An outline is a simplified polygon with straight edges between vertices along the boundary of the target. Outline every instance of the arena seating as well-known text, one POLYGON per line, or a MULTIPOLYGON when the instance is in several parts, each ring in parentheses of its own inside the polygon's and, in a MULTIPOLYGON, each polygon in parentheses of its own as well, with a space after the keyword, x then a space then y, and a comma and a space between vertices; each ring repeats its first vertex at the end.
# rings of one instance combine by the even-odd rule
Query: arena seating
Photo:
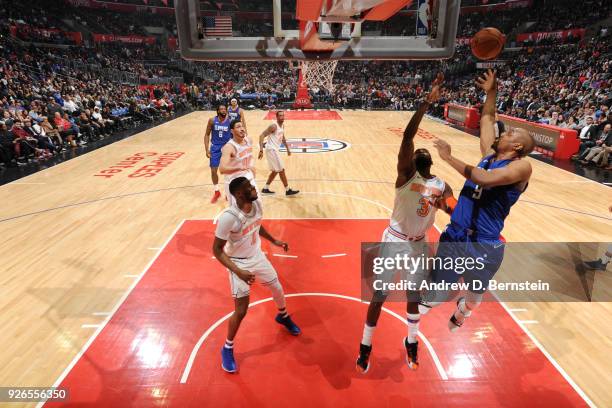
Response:
MULTIPOLYGON (((164 28, 166 34, 176 32, 172 16, 154 15, 148 12, 128 13, 79 7, 42 0, 36 0, 27 5, 15 3, 1 8, 0 21, 2 68, 0 75, 0 109, 9 134, 13 125, 29 116, 35 119, 46 116, 53 127, 53 113, 59 109, 48 101, 52 97, 62 113, 67 113, 72 126, 65 124, 64 137, 51 140, 55 151, 143 122, 170 117, 176 108, 188 108, 187 99, 194 106, 209 109, 234 97, 240 98, 244 108, 265 108, 268 95, 273 95, 276 107, 290 106, 297 90, 297 73, 286 63, 225 62, 199 63, 197 71, 186 70, 158 36, 148 43, 97 42, 88 37, 103 25, 105 32, 98 34, 147 36, 144 26, 164 28), (77 44, 68 33, 72 30, 62 19, 66 8, 92 32, 84 33, 84 44, 77 44), (103 120, 100 125, 93 117, 95 107, 99 107, 103 120), (46 43, 54 50, 34 45, 46 43), (183 79, 192 86, 179 86, 183 79), (168 78, 180 79, 171 83, 168 78), (63 109, 68 100, 69 109, 63 109)), ((512 38, 507 39, 516 47, 499 58, 507 62, 498 68, 501 85, 498 111, 518 118, 582 130, 587 124, 587 117, 592 116, 599 133, 609 123, 611 51, 608 31, 604 28, 585 39, 575 37, 515 43, 512 38)), ((441 102, 432 107, 430 114, 442 117, 445 101, 478 107, 481 96, 473 85, 478 65, 466 44, 458 45, 456 55, 449 61, 402 62, 398 61, 339 62, 334 78, 335 93, 317 87, 309 89, 314 105, 323 108, 413 110, 422 92, 437 71, 444 71, 447 78, 441 102)), ((463 13, 460 19, 459 38, 468 37, 484 26, 496 25, 506 32, 515 34, 527 26, 530 31, 544 31, 582 27, 587 22, 605 18, 611 13, 602 0, 589 0, 583 3, 579 16, 571 11, 571 1, 534 0, 532 6, 488 12, 463 13)), ((407 26, 415 22, 400 14, 391 21, 376 27, 386 34, 402 34, 407 26)), ((236 13, 234 25, 248 35, 260 34, 257 23, 245 21, 236 13)), ((245 11, 269 11, 269 2, 238 2, 238 9, 245 11)), ((26 162, 28 158, 6 146, 12 153, 8 165, 26 162)), ((161 0, 148 4, 152 6, 165 6, 161 0)), ((34 147, 29 155, 44 155, 34 147)), ((482 2, 474 1, 464 6, 480 6, 482 2)), ((139 2, 125 0, 118 3, 135 4, 139 2)), ((587 137, 595 139, 597 132, 593 131, 587 137)))

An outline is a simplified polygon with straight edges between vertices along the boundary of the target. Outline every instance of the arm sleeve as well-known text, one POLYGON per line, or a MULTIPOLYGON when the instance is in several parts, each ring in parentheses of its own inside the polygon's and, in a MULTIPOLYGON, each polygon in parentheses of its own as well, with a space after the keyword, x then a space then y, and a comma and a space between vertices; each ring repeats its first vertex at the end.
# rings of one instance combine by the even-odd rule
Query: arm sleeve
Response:
POLYGON ((228 240, 231 232, 237 230, 238 219, 230 213, 226 211, 219 217, 215 233, 215 236, 226 241, 228 240))

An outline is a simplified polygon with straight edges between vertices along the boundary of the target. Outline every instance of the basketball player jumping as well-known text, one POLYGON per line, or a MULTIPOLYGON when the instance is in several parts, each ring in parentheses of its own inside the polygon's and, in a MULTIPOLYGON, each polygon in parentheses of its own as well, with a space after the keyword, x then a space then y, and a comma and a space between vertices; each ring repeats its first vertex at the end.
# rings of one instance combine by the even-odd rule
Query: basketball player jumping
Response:
POLYGON ((219 181, 218 170, 222 154, 221 152, 223 147, 231 139, 230 124, 230 120, 227 115, 227 111, 224 105, 217 106, 217 115, 209 119, 204 137, 204 142, 206 155, 210 160, 211 176, 214 187, 214 194, 210 203, 216 203, 220 196, 218 181, 219 181), (212 138, 212 147, 211 145, 212 138))
MULTIPOLYGON (((483 157, 476 167, 469 165, 452 155, 450 144, 439 139, 434 142, 441 158, 467 179, 462 189, 456 206, 452 214, 450 223, 442 233, 436 257, 444 259, 480 259, 483 265, 458 273, 451 263, 436 264, 432 271, 431 280, 436 283, 456 283, 461 276, 469 289, 465 297, 460 297, 455 311, 449 320, 449 328, 452 332, 459 328, 481 302, 483 295, 490 281, 501 265, 504 251, 504 244, 500 239, 500 234, 510 210, 527 187, 532 171, 529 161, 522 159, 534 149, 535 142, 526 130, 517 128, 506 129, 496 141, 494 131, 497 85, 495 73, 489 70, 475 82, 486 94, 480 125, 480 147, 483 157)), ((424 303, 420 308, 422 314, 448 297, 448 291, 428 294, 427 299, 433 300, 429 303, 424 303)))
MULTIPOLYGON (((414 149, 414 139, 423 116, 431 103, 439 98, 439 88, 444 76, 439 74, 432 86, 431 92, 420 105, 405 129, 398 156, 394 206, 389 226, 383 231, 382 241, 384 242, 380 256, 392 258, 399 254, 416 257, 427 251, 427 232, 434 223, 436 208, 445 208, 444 199, 452 196, 452 191, 443 180, 431 174, 432 159, 430 153, 425 149, 414 149)), ((372 339, 387 293, 383 291, 376 291, 369 305, 358 357, 355 369, 364 374, 368 371, 370 364, 369 360, 372 349, 372 339)), ((408 335, 403 341, 407 354, 406 360, 409 368, 415 370, 418 366, 417 350, 418 346, 417 336, 420 317, 418 308, 419 294, 415 290, 407 293, 408 298, 407 311, 408 335)), ((426 272, 424 267, 410 275, 410 279, 417 283, 425 279, 426 272)), ((382 279, 393 281, 397 272, 393 269, 382 279)))
POLYGON ((227 339, 221 351, 222 359, 222 368, 226 371, 232 373, 237 371, 237 367, 233 353, 234 339, 242 321, 248 311, 250 287, 257 279, 270 290, 279 312, 274 320, 286 328, 292 335, 297 336, 301 331, 287 313, 284 293, 275 270, 261 249, 260 236, 268 240, 273 244, 288 251, 288 244, 272 237, 262 224, 262 205, 256 189, 246 177, 239 177, 232 180, 229 185, 230 194, 234 197, 234 204, 227 208, 221 215, 218 220, 213 247, 213 253, 217 260, 229 270, 231 290, 235 305, 235 310, 229 320, 227 339))
POLYGON ((282 143, 286 146, 288 157, 291 153, 289 146, 286 141, 284 133, 284 111, 276 111, 276 123, 271 124, 259 137, 259 143, 260 149, 258 158, 262 159, 264 152, 264 140, 267 135, 267 142, 265 145, 265 152, 269 167, 271 172, 261 193, 272 194, 276 193, 268 188, 278 173, 286 191, 286 196, 298 194, 300 190, 293 190, 289 187, 282 160, 280 156, 280 147, 282 143))
POLYGON ((219 170, 225 177, 225 192, 230 205, 235 204, 235 198, 230 194, 229 186, 232 180, 239 177, 246 177, 255 187, 255 178, 254 159, 252 153, 252 144, 241 121, 235 120, 230 123, 230 128, 232 137, 222 149, 222 155, 219 170))
POLYGON ((244 113, 240 107, 238 106, 238 102, 236 98, 232 98, 230 102, 230 106, 228 108, 228 115, 230 119, 230 121, 236 120, 237 119, 241 121, 245 129, 245 131, 247 130, 246 121, 244 113))

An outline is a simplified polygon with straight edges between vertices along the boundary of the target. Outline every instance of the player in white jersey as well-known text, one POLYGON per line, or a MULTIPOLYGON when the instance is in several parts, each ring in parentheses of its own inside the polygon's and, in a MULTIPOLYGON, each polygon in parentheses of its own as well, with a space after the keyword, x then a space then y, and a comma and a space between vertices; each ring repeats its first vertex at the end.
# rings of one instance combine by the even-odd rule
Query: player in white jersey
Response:
POLYGON ((262 193, 271 194, 275 193, 268 188, 278 173, 286 191, 286 196, 298 194, 300 190, 292 190, 289 186, 284 167, 280 154, 280 148, 283 143, 286 147, 288 156, 292 155, 291 154, 290 148, 286 141, 284 133, 284 123, 285 111, 276 111, 276 123, 271 124, 260 136, 259 141, 260 150, 259 153, 259 159, 262 159, 264 152, 264 140, 267 136, 267 141, 265 145, 265 153, 269 166, 271 172, 268 178, 262 193))
POLYGON ((230 182, 239 177, 246 177, 255 187, 255 170, 254 166, 255 162, 253 155, 253 147, 250 139, 247 134, 243 124, 239 119, 231 121, 230 126, 232 137, 224 146, 221 151, 222 153, 219 170, 225 177, 225 193, 230 205, 235 204, 235 198, 230 194, 229 187, 230 182))
POLYGON ((256 189, 246 177, 239 177, 232 180, 229 187, 230 192, 235 199, 235 203, 226 209, 218 219, 213 246, 213 252, 217 260, 228 269, 231 290, 235 305, 235 310, 229 320, 227 338, 221 352, 222 358, 222 368, 228 372, 236 372, 237 368, 233 354, 234 339, 241 323, 247 312, 249 303, 250 286, 257 280, 269 289, 278 309, 278 313, 275 318, 276 322, 284 326, 291 334, 296 336, 300 334, 300 330, 287 313, 284 293, 275 270, 261 249, 260 236, 268 240, 273 244, 288 251, 288 244, 272 237, 262 224, 262 206, 256 189))
MULTIPOLYGON (((439 98, 439 86, 443 79, 440 73, 434 82, 430 93, 412 117, 405 130, 398 157, 394 208, 389 226, 384 230, 382 238, 382 249, 377 257, 394 258, 398 255, 416 258, 428 255, 426 234, 433 224, 437 208, 446 208, 444 201, 447 197, 452 196, 452 192, 445 182, 430 173, 432 162, 431 156, 426 149, 414 149, 414 137, 423 116, 431 103, 439 98)), ((369 305, 356 367, 359 372, 366 373, 369 368, 369 359, 372 348, 372 338, 384 302, 389 292, 385 291, 375 291, 372 300, 369 305)), ((408 302, 407 309, 408 336, 403 339, 407 354, 406 359, 409 368, 415 370, 418 366, 417 351, 418 345, 417 338, 420 315, 418 309, 419 295, 418 291, 407 291, 408 302)), ((409 271, 402 278, 415 283, 417 287, 426 277, 427 269, 419 266, 417 270, 409 271)), ((383 272, 378 278, 385 282, 394 282, 398 271, 393 269, 383 272)))

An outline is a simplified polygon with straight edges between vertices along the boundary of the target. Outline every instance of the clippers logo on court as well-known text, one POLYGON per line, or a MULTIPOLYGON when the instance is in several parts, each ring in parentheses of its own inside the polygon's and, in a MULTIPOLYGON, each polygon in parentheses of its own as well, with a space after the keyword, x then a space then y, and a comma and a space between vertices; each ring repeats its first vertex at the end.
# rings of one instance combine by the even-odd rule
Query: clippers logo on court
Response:
MULTIPOLYGON (((289 144, 292 153, 318 153, 339 151, 350 147, 350 144, 346 142, 332 139, 320 138, 298 138, 294 139, 287 139, 287 143, 289 144)), ((286 152, 286 148, 283 144, 280 149, 282 152, 286 152)))

